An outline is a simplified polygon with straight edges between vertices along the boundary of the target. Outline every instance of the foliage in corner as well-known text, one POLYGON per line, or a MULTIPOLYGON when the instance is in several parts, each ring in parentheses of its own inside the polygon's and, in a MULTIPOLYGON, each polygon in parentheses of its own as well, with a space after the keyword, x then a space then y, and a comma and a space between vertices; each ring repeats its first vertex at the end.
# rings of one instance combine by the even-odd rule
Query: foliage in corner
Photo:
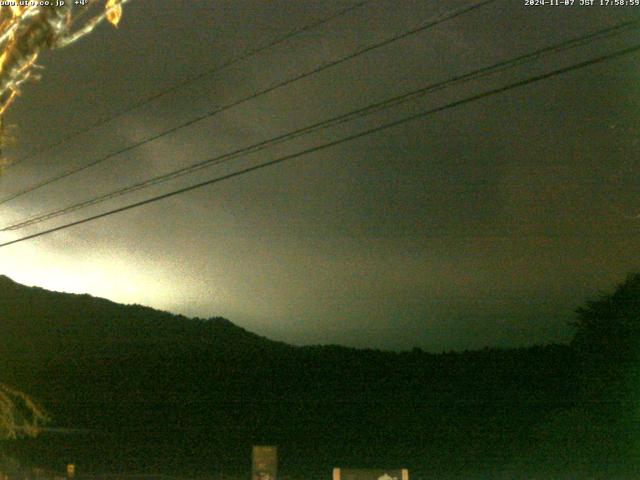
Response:
POLYGON ((42 425, 48 421, 46 413, 27 395, 4 384, 0 383, 0 439, 11 439, 23 436, 36 436, 39 432, 42 425))

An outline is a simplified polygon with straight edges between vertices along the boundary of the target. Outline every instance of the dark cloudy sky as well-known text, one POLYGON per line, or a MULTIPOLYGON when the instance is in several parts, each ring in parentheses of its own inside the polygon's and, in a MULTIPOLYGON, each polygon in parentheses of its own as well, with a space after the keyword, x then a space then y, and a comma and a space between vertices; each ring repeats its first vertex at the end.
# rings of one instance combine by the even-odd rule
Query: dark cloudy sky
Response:
MULTIPOLYGON (((251 331, 296 344, 327 343, 394 349, 418 346, 432 351, 567 341, 572 331, 566 324, 576 306, 600 290, 609 290, 629 272, 640 267, 640 210, 638 140, 640 132, 640 54, 634 54, 490 97, 280 165, 64 231, 0 249, 0 272, 22 283, 63 291, 85 292, 127 303, 139 303, 192 316, 225 316, 251 331)), ((524 0, 503 0, 239 106, 0 207, 3 224, 69 204, 326 119, 392 96, 640 16, 640 7, 525 7, 524 0)), ((26 85, 6 120, 17 127, 18 141, 6 154, 17 158, 260 45, 353 3, 340 0, 273 1, 131 0, 117 30, 105 25, 76 45, 41 56, 43 80, 26 85)), ((270 85, 474 1, 374 0, 345 16, 149 104, 43 154, 13 165, 0 180, 2 197, 270 85)), ((453 87, 404 106, 344 125, 18 232, 0 234, 3 241, 77 219, 350 134, 420 110, 431 108, 504 84, 640 43, 637 29, 478 81, 453 87)))

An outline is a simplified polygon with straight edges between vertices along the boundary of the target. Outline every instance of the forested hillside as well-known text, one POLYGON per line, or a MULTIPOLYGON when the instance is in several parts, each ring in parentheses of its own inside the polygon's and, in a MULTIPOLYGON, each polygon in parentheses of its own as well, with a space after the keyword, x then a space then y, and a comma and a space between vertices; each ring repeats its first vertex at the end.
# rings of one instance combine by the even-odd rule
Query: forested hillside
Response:
POLYGON ((581 322, 575 344, 434 354, 421 351, 388 352, 331 346, 295 347, 256 336, 221 318, 191 319, 135 305, 129 307, 86 295, 71 295, 24 287, 5 277, 0 278, 0 379, 35 397, 52 418, 51 426, 78 430, 72 434, 43 433, 40 438, 7 443, 5 448, 22 461, 56 468, 71 460, 87 471, 151 471, 205 473, 246 471, 252 443, 272 443, 280 446, 282 471, 293 477, 324 478, 335 465, 405 467, 423 478, 478 474, 527 476, 533 472, 591 472, 631 468, 630 450, 635 418, 620 411, 633 406, 633 392, 624 386, 633 353, 614 362, 592 341, 591 326, 581 322))

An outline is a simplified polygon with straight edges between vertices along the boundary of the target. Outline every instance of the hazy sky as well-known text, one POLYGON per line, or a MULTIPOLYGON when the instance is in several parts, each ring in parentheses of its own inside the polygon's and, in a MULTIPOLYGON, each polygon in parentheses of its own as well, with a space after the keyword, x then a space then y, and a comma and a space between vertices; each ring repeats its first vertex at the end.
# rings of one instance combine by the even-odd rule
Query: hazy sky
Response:
MULTIPOLYGON (((0 250, 0 272, 19 282, 61 291, 86 292, 124 303, 139 303, 192 316, 224 316, 248 330, 296 344, 329 343, 380 348, 423 348, 436 351, 497 345, 520 345, 568 340, 573 309, 601 290, 610 290, 627 272, 640 268, 640 210, 638 141, 640 130, 640 54, 634 54, 458 107, 399 127, 192 192, 0 250)), ((263 96, 1 206, 2 225, 107 192, 429 84, 640 16, 639 7, 525 7, 523 0, 503 0, 263 96)), ((41 56, 43 80, 27 85, 5 120, 17 127, 18 143, 5 152, 14 160, 260 45, 355 2, 331 0, 276 1, 130 1, 117 31, 105 24, 81 43, 41 56)), ((342 17, 195 83, 8 169, 0 181, 2 197, 300 73, 420 24, 473 1, 374 0, 342 17)), ((14 233, 0 233, 3 241, 91 215, 366 129, 402 116, 639 43, 637 29, 477 81, 457 86, 394 109, 341 126, 14 233)))

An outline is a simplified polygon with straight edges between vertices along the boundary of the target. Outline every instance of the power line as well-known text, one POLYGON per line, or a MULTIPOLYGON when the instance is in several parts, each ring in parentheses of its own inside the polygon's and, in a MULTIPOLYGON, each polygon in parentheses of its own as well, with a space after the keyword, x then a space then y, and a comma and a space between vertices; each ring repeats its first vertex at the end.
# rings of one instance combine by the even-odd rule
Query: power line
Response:
POLYGON ((49 151, 79 136, 102 126, 126 114, 191 84, 201 79, 215 74, 232 66, 288 41, 301 34, 344 16, 352 11, 364 6, 375 0, 362 0, 318 20, 314 21, 276 37, 265 44, 249 50, 242 54, 232 58, 215 67, 176 83, 169 87, 130 105, 86 127, 71 133, 63 137, 58 141, 31 152, 15 161, 14 165, 27 159, 49 151))
POLYGON ((591 43, 598 40, 616 35, 625 30, 640 25, 640 20, 632 20, 550 46, 461 75, 417 89, 335 117, 275 137, 192 165, 158 176, 52 211, 35 215, 19 222, 0 228, 0 232, 20 229, 104 202, 111 199, 165 182, 176 178, 250 154, 298 137, 323 129, 335 126, 416 99, 429 93, 460 83, 479 79, 531 61, 540 59, 544 56, 591 43))
POLYGON ((498 0, 484 0, 469 6, 463 7, 440 15, 435 19, 410 30, 395 35, 377 43, 364 47, 338 59, 320 65, 304 73, 296 75, 269 87, 217 108, 212 111, 199 116, 173 127, 117 150, 105 156, 81 166, 72 169, 8 196, 0 200, 1 205, 17 198, 75 174, 93 167, 111 158, 134 149, 213 116, 303 79, 356 58, 364 54, 419 33, 445 22, 497 1, 498 0))
POLYGON ((249 167, 186 187, 95 215, 0 244, 3 247, 35 238, 72 227, 135 208, 197 189, 268 167, 272 166, 351 141, 415 120, 501 93, 536 82, 627 55, 640 51, 640 45, 635 45, 609 54, 515 82, 502 87, 495 88, 469 97, 449 103, 443 106, 420 112, 367 130, 316 146, 257 165, 249 167))

